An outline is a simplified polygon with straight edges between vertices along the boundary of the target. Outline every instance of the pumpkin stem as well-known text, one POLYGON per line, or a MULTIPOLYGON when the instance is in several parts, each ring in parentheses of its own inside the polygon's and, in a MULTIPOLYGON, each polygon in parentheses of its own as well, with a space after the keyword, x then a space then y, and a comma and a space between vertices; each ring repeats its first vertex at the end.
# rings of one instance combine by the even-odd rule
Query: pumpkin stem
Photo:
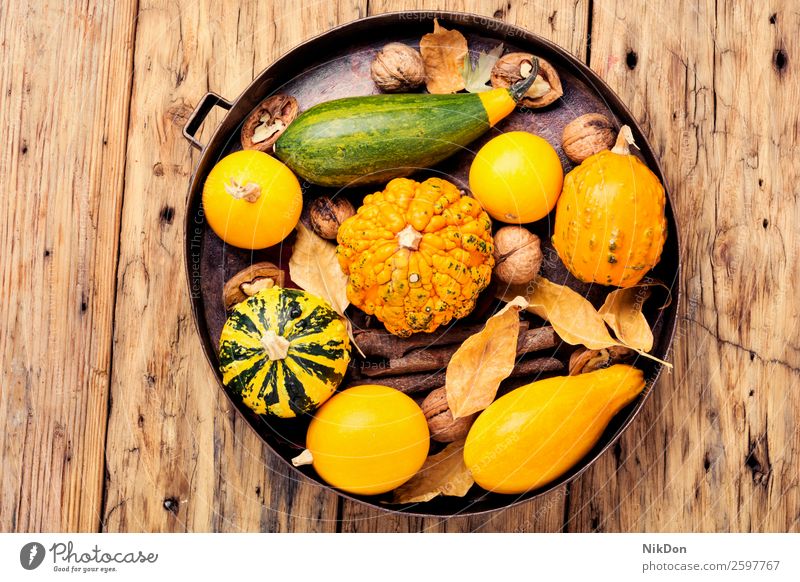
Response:
POLYGON ((268 358, 273 361, 285 359, 287 356, 290 343, 287 339, 282 336, 278 335, 272 330, 268 330, 261 338, 261 343, 265 350, 268 358))
POLYGON ((297 456, 291 459, 292 464, 296 467, 312 464, 313 462, 313 455, 309 449, 305 449, 297 456))
POLYGON ((614 153, 621 155, 630 155, 630 145, 636 145, 630 127, 624 124, 620 129, 614 146, 611 151, 614 153))
POLYGON ((401 247, 415 251, 418 250, 420 242, 423 237, 423 235, 417 231, 414 227, 409 224, 397 234, 397 240, 401 247))
POLYGON ((233 176, 228 183, 225 184, 225 191, 236 200, 243 199, 251 203, 257 202, 261 195, 261 187, 257 184, 253 182, 247 182, 243 184, 239 184, 233 176))

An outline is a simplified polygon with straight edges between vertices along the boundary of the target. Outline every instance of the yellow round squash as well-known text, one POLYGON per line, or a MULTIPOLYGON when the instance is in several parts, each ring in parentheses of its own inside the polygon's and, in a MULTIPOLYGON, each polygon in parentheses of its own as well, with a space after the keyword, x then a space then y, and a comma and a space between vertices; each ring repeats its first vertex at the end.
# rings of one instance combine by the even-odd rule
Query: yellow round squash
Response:
POLYGON ((542 219, 550 213, 555 206, 563 185, 563 169, 557 151, 542 137, 523 131, 505 132, 490 140, 477 153, 470 167, 469 182, 472 193, 492 218, 506 223, 523 224, 542 219))
POLYGON ((430 443, 427 422, 419 406, 408 396, 393 388, 377 385, 363 385, 347 389, 335 395, 317 411, 308 428, 306 440, 307 450, 294 461, 295 465, 302 465, 310 461, 321 478, 334 487, 354 494, 373 495, 388 492, 403 484, 421 468, 426 459, 430 443))
POLYGON ((222 159, 213 167, 205 182, 202 196, 204 213, 212 230, 228 244, 245 249, 260 249, 272 246, 280 242, 293 231, 299 219, 302 208, 302 192, 298 180, 288 167, 268 154, 255 150, 245 150, 232 153, 222 159))
POLYGON ((614 149, 600 152, 589 157, 567 175, 557 207, 552 242, 559 256, 571 273, 581 281, 624 287, 635 286, 659 260, 667 234, 665 211, 666 198, 663 186, 653 172, 637 157, 629 153, 625 137, 630 135, 630 130, 624 126, 614 149))
POLYGON ((389 182, 383 191, 366 196, 356 214, 343 222, 339 229, 337 253, 340 266, 349 277, 346 294, 352 304, 381 321, 389 332, 404 338, 416 332, 432 332, 439 326, 471 313, 480 292, 488 285, 494 263, 491 221, 477 200, 462 194, 456 186, 442 179, 431 178, 421 183, 399 177, 389 182))

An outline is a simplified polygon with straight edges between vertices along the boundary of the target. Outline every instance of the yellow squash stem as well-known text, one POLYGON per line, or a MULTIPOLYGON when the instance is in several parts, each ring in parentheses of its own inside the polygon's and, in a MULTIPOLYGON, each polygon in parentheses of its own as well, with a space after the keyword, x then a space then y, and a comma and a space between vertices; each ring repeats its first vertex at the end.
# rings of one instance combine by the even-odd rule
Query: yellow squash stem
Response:
POLYGON ((254 203, 261 197, 261 187, 256 183, 252 182, 248 182, 240 184, 235 178, 231 178, 229 182, 225 183, 225 191, 236 200, 243 199, 250 203, 254 203))
POLYGON ((523 97, 535 80, 539 69, 539 63, 538 58, 534 57, 531 70, 528 76, 518 81, 509 88, 497 88, 482 92, 478 94, 486 112, 490 126, 493 127, 500 121, 509 115, 514 109, 519 100, 523 97))
POLYGON ((299 455, 291 459, 292 464, 296 467, 308 465, 313 464, 313 455, 309 449, 304 449, 299 455))

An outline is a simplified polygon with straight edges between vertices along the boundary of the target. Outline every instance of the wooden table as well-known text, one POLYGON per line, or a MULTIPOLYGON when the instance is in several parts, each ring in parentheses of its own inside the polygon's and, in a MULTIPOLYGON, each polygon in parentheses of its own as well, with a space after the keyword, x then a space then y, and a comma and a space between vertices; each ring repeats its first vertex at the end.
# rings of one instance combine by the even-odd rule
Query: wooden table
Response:
POLYGON ((0 5, 0 213, 1 366, 0 399, 0 531, 797 531, 800 527, 800 185, 800 12, 793 0, 748 1, 540 0, 421 1, 377 0, 266 1, 154 0, 63 2, 41 0, 0 5), (187 181, 198 156, 181 136, 181 128, 199 97, 210 89, 232 99, 271 61, 294 45, 333 26, 370 14, 416 8, 466 10, 516 23, 562 45, 589 64, 632 108, 663 162, 681 227, 685 276, 674 364, 623 439, 581 478, 538 501, 488 517, 441 520, 389 516, 342 499, 305 480, 294 480, 226 404, 204 359, 190 317, 182 255, 182 227, 187 181))

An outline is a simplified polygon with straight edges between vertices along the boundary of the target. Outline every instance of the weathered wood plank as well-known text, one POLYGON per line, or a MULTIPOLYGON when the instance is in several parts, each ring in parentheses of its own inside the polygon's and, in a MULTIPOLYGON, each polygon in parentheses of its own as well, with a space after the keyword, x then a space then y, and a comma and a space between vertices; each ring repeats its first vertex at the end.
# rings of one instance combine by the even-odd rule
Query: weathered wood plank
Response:
POLYGON ((3 3, 0 7, 0 139, 3 144, 0 154, 0 289, 4 298, 0 308, 0 531, 98 531, 100 518, 116 260, 126 137, 135 10, 132 2, 89 2, 80 3, 44 2, 3 3))
MULTIPOLYGON (((209 89, 233 98, 275 57, 305 39, 360 15, 356 2, 314 2, 282 3, 240 2, 236 7, 208 0, 168 2, 146 0, 140 3, 134 71, 134 84, 118 278, 114 371, 111 386, 113 401, 109 422, 107 498, 103 527, 109 531, 245 531, 334 530, 337 496, 306 481, 296 482, 247 425, 239 421, 218 388, 203 355, 191 321, 182 257, 184 204, 189 175, 197 159, 180 133, 193 104, 209 89)), ((206 123, 205 136, 217 116, 211 116, 206 123)))
MULTIPOLYGON (((293 481, 221 398, 194 336, 184 293, 180 227, 188 175, 195 161, 179 130, 193 103, 209 88, 232 98, 275 56, 308 36, 365 13, 366 3, 241 3, 234 12, 211 2, 147 3, 140 4, 130 124, 128 118, 136 12, 133 3, 100 3, 81 9, 47 4, 0 5, 0 131, 7 146, 0 155, 3 257, 0 261, 2 375, 0 379, 0 531, 93 531, 103 518, 105 530, 333 530, 338 497, 308 483, 293 481), (109 422, 107 504, 101 508, 105 422, 109 381, 114 395, 109 422), (113 378, 109 378, 114 286, 118 285, 113 378), (119 271, 115 274, 123 184, 125 201, 119 271)), ((592 2, 591 64, 630 105, 658 150, 675 198, 684 249, 683 315, 674 358, 676 373, 665 376, 640 417, 617 446, 568 489, 561 488, 541 501, 484 518, 428 520, 391 516, 345 502, 343 531, 558 531, 566 513, 568 530, 798 531, 800 521, 798 403, 798 249, 798 141, 797 14, 786 0, 773 1, 771 8, 689 0, 673 3, 592 2)), ((585 58, 589 1, 513 2, 418 1, 418 8, 468 10, 524 25, 585 58)), ((369 13, 412 8, 394 0, 372 0, 369 13)))
POLYGON ((669 18, 646 2, 594 2, 591 66, 620 94, 646 129, 660 156, 674 195, 684 249, 683 311, 674 358, 676 373, 666 376, 613 455, 606 455, 574 485, 568 527, 574 531, 798 531, 800 515, 799 473, 800 437, 798 430, 800 351, 796 338, 800 322, 800 268, 798 264, 800 204, 797 167, 800 85, 795 58, 800 52, 797 34, 800 17, 789 0, 769 3, 723 3, 687 0, 671 8, 669 18))
MULTIPOLYGON (((390 515, 350 501, 343 501, 342 530, 354 532, 403 531, 560 531, 562 527, 567 490, 564 486, 544 498, 512 509, 482 517, 468 518, 451 518, 446 520, 410 518, 397 514, 390 515)), ((581 59, 585 59, 586 49, 589 1, 551 0, 532 3, 510 1, 482 0, 478 2, 468 2, 461 0, 451 0, 443 2, 415 2, 415 9, 437 9, 463 11, 496 18, 521 26, 557 43, 569 50, 581 59)), ((393 0, 373 1, 369 5, 369 14, 412 9, 407 3, 393 0)))

